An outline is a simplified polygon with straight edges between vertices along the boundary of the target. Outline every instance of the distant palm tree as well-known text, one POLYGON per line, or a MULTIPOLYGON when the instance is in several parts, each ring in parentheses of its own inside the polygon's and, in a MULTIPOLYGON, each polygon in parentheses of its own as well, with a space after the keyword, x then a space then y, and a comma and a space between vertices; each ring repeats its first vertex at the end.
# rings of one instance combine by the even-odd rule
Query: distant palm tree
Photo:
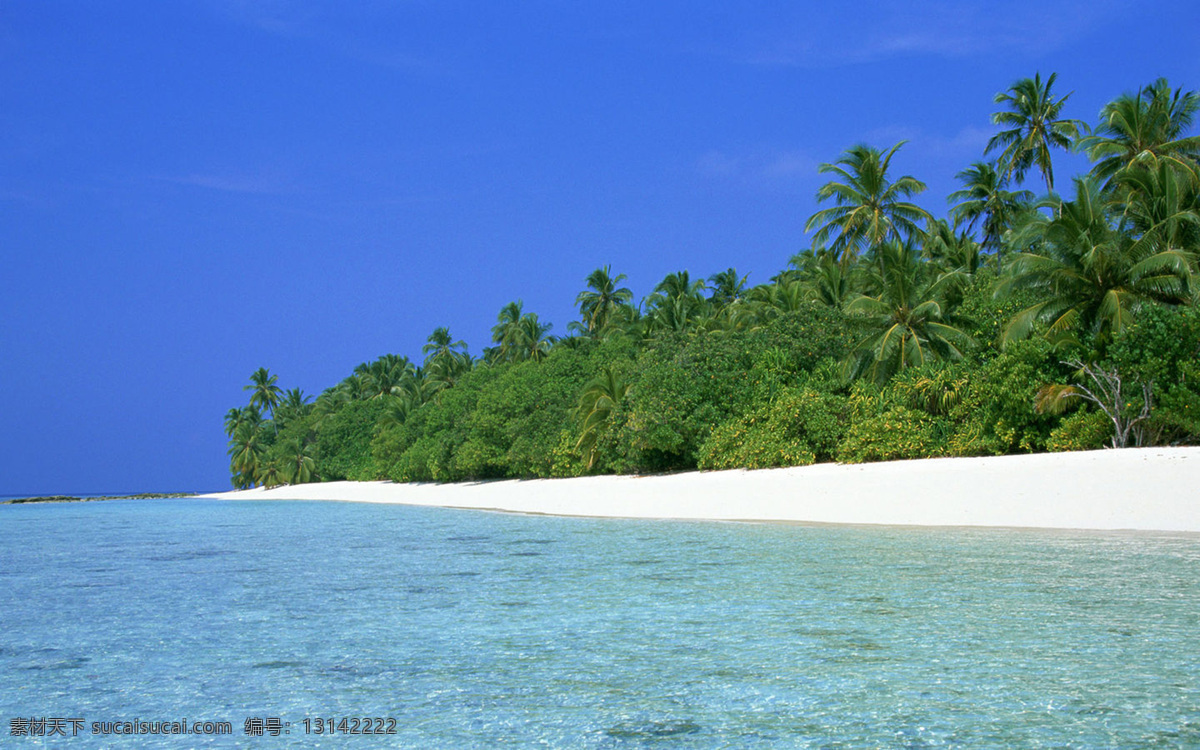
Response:
POLYGON ((970 336, 961 330, 959 321, 943 305, 943 292, 956 283, 957 273, 941 274, 929 263, 921 260, 915 246, 907 243, 889 242, 879 247, 879 267, 871 269, 872 285, 877 292, 874 296, 861 295, 847 304, 847 313, 864 316, 872 332, 854 348, 846 362, 847 374, 852 378, 867 377, 881 385, 902 369, 920 366, 930 361, 959 359, 973 342, 970 336))
POLYGON ((425 362, 427 366, 431 361, 441 358, 451 357, 461 353, 465 353, 467 346, 463 340, 453 341, 449 331, 448 327, 438 327, 431 333, 422 349, 422 353, 426 355, 425 362))
POLYGON ((1121 170, 1113 180, 1122 214, 1125 229, 1144 239, 1149 238, 1158 243, 1162 249, 1189 252, 1194 268, 1200 251, 1200 184, 1167 160, 1160 160, 1156 166, 1121 170))
POLYGON ((307 415, 312 410, 311 397, 306 395, 298 388, 294 388, 285 392, 276 409, 276 418, 282 424, 293 419, 307 415))
POLYGON ((261 467, 257 477, 259 482, 266 488, 272 488, 284 483, 285 481, 276 461, 272 459, 265 462, 261 467))
POLYGON ((710 300, 718 310, 724 308, 742 298, 745 292, 748 275, 739 276, 733 267, 708 277, 709 287, 712 292, 710 300))
POLYGON ((926 190, 926 185, 912 176, 904 175, 892 181, 888 175, 891 159, 905 142, 901 141, 884 153, 865 145, 854 146, 834 163, 821 165, 819 172, 836 174, 840 179, 827 183, 817 191, 817 201, 833 199, 836 205, 817 212, 806 223, 806 232, 816 228, 813 240, 822 244, 831 240, 828 248, 838 254, 844 268, 860 252, 892 239, 899 240, 919 233, 919 224, 932 218, 927 211, 906 200, 926 190))
POLYGON ((694 327, 700 318, 704 317, 705 300, 702 295, 706 285, 703 280, 691 281, 687 270, 667 275, 656 287, 646 302, 647 308, 646 320, 650 330, 684 331, 694 327))
POLYGON ((1000 149, 999 161, 1004 179, 1011 176, 1019 182, 1023 181, 1029 169, 1036 164, 1043 177, 1049 192, 1054 192, 1053 169, 1051 155, 1051 148, 1069 149, 1084 127, 1079 120, 1061 118, 1062 110, 1071 93, 1056 99, 1051 90, 1056 79, 1056 73, 1050 75, 1043 85, 1039 72, 1033 79, 1026 78, 1017 81, 1005 92, 998 93, 994 99, 995 103, 1006 105, 1008 110, 992 114, 992 123, 1006 128, 990 139, 984 154, 1000 149))
POLYGON ((585 335, 595 337, 612 324, 617 314, 616 309, 623 306, 628 306, 633 294, 628 288, 616 286, 627 277, 623 274, 611 277, 611 267, 607 265, 592 272, 586 279, 587 289, 579 294, 575 300, 583 319, 585 335))
POLYGON ((1101 113, 1101 123, 1093 134, 1081 139, 1079 146, 1094 163, 1092 174, 1108 187, 1120 171, 1137 164, 1151 169, 1159 159, 1171 162, 1196 179, 1200 174, 1197 160, 1200 156, 1200 136, 1184 136, 1200 107, 1200 92, 1172 91, 1166 79, 1161 78, 1134 94, 1125 94, 1105 106, 1101 113))
POLYGON ((359 378, 357 382, 358 398, 369 399, 377 399, 389 395, 407 379, 414 376, 415 367, 405 355, 387 354, 372 362, 359 364, 353 372, 359 378))
POLYGON ((251 424, 256 428, 262 423, 262 417, 257 408, 250 406, 239 408, 232 408, 226 413, 224 425, 226 434, 231 438, 235 435, 239 427, 243 424, 251 424))
MULTIPOLYGON (((820 258, 817 262, 814 274, 808 282, 810 289, 809 298, 820 304, 843 312, 847 303, 852 298, 852 286, 850 282, 851 273, 835 260, 832 255, 826 254, 820 258)), ((794 306, 790 309, 799 309, 794 306)))
POLYGON ((266 368, 259 368, 250 376, 251 384, 243 387, 251 392, 250 406, 254 407, 264 414, 273 411, 279 400, 282 391, 277 384, 277 376, 271 375, 266 368))
POLYGON ((983 250, 995 253, 998 268, 1002 267, 1003 238, 1012 227, 1019 216, 1029 210, 1035 196, 1030 190, 1011 191, 1004 189, 1005 181, 993 163, 977 162, 967 169, 958 173, 957 178, 964 183, 964 188, 949 195, 948 200, 958 202, 950 211, 957 225, 965 225, 967 231, 973 231, 977 223, 981 226, 983 250))
POLYGON ((523 313, 523 302, 517 301, 510 303, 503 308, 498 316, 498 323, 492 330, 494 343, 499 344, 493 356, 500 361, 509 361, 542 360, 550 349, 554 340, 547 335, 553 324, 542 324, 535 313, 523 313))

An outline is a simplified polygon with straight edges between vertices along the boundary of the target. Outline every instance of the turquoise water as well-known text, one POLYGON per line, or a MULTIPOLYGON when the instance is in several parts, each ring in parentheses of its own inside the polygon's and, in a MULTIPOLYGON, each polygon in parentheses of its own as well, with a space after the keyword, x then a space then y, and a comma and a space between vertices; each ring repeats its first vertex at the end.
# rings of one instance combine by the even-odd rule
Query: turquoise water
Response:
POLYGON ((1200 747, 1200 536, 985 530, 933 530, 546 518, 398 506, 162 500, 0 507, 0 714, 10 746, 562 748, 1200 747), (179 720, 231 722, 232 737, 90 736, 91 722, 179 720), (305 734, 304 720, 392 716, 396 734, 379 737, 305 734), (15 717, 72 717, 87 721, 79 736, 67 742, 8 736, 15 717), (290 735, 247 737, 246 718, 279 718, 290 735))

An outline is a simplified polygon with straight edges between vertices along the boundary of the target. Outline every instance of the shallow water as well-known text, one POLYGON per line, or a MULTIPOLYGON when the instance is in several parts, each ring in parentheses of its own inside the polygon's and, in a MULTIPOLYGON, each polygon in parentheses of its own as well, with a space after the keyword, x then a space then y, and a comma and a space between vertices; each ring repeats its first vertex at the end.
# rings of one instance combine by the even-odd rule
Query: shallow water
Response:
POLYGON ((0 717, 12 746, 38 746, 46 740, 9 737, 13 717, 83 717, 84 729, 65 746, 112 746, 115 738, 89 735, 93 721, 229 721, 232 737, 121 737, 121 746, 529 747, 1200 747, 1200 536, 844 527, 549 518, 368 504, 164 500, 0 507, 0 717), (391 716, 396 734, 380 737, 305 734, 305 719, 391 716), (289 735, 246 737, 245 719, 279 717, 289 735))

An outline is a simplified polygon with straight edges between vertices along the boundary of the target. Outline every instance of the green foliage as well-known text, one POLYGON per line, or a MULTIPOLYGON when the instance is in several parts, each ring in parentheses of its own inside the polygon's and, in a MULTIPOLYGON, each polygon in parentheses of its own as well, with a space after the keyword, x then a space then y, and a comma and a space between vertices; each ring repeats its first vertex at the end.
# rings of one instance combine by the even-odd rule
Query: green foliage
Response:
POLYGON ((513 477, 546 477, 566 471, 581 459, 573 449, 579 438, 573 417, 581 389, 597 364, 620 356, 623 345, 603 343, 595 346, 555 348, 542 362, 530 360, 481 368, 465 373, 455 387, 442 392, 439 399, 420 408, 401 424, 381 428, 371 448, 379 472, 397 481, 445 481, 513 477), (565 454, 563 433, 572 437, 570 459, 565 454))
POLYGON ((693 468, 698 465, 700 448, 718 426, 767 401, 784 386, 797 384, 820 360, 846 353, 850 333, 840 312, 808 302, 795 312, 783 314, 764 327, 747 331, 723 331, 658 339, 653 347, 639 357, 626 401, 612 418, 617 427, 611 443, 610 465, 620 471, 657 471, 693 468))
POLYGON ((844 432, 847 409, 845 398, 808 389, 784 391, 772 402, 717 427, 699 450, 699 469, 758 468, 804 465, 831 459, 844 432))
POLYGON ((386 411, 387 403, 384 399, 348 401, 326 418, 317 434, 315 456, 316 472, 323 480, 371 480, 379 478, 371 457, 371 443, 375 427, 386 411))
POLYGON ((571 430, 563 430, 560 434, 558 442, 552 450, 549 475, 554 478, 575 477, 583 475, 589 468, 577 449, 577 438, 571 430))
POLYGON ((913 177, 888 175, 898 145, 884 152, 860 144, 819 170, 833 178, 817 194, 824 207, 806 222, 816 233, 812 248, 793 257, 790 269, 751 290, 732 267, 701 281, 683 271, 667 275, 640 307, 608 266, 593 271, 576 300, 581 317, 564 340, 516 301, 502 308, 483 360, 474 360, 445 327, 434 330, 423 349, 422 367, 395 353, 364 364, 312 403, 298 388, 283 392, 265 367, 250 376, 249 405, 230 409, 223 419, 234 486, 317 480, 389 478, 400 481, 434 481, 804 464, 824 460, 860 461, 1095 448, 1124 417, 1139 443, 1200 443, 1200 295, 1196 281, 1200 236, 1200 137, 1189 135, 1200 96, 1157 82, 1104 108, 1100 125, 1078 143, 1096 163, 1093 176, 1076 180, 1073 201, 1051 195, 1034 205, 1029 192, 1008 190, 1035 168, 1052 187, 1050 153, 1087 130, 1062 116, 1053 76, 1021 80, 996 97, 999 131, 987 148, 1000 153, 998 164, 978 163, 959 174, 964 189, 952 194, 954 227, 908 201, 925 187, 913 177), (1066 367, 1064 345, 1092 347, 1066 367), (1111 397, 1078 409, 1106 383, 1111 397), (870 377, 850 386, 845 374, 870 377), (1053 401, 1063 409, 1036 410, 1053 401))
POLYGON ((1094 450, 1106 447, 1112 439, 1113 425, 1106 415, 1101 412, 1092 410, 1078 410, 1062 420, 1060 424, 1052 430, 1046 442, 1046 448, 1051 451, 1065 451, 1094 450))
POLYGON ((838 459, 846 463, 854 463, 925 458, 945 455, 945 421, 934 418, 924 412, 898 405, 894 405, 877 414, 856 418, 852 420, 846 437, 839 446, 838 459))
POLYGON ((1041 338, 1014 342, 992 359, 981 365, 965 367, 957 372, 966 382, 958 402, 948 413, 954 428, 946 449, 953 455, 997 455, 1045 450, 1047 437, 1059 420, 1055 416, 1037 413, 1034 407, 1037 392, 1045 385, 1063 380, 1066 372, 1049 344, 1041 338))
POLYGON ((1127 379, 1139 383, 1151 383, 1154 405, 1148 430, 1154 443, 1200 442, 1200 309, 1193 306, 1176 308, 1154 306, 1143 309, 1123 336, 1107 349, 1111 364, 1127 379))

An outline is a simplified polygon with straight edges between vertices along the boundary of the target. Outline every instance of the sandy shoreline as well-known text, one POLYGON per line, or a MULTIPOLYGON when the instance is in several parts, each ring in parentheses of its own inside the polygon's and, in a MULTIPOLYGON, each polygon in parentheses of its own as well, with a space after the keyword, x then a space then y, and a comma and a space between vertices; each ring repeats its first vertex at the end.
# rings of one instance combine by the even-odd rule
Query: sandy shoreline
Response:
POLYGON ((218 493, 204 497, 244 500, 326 500, 406 504, 570 516, 936 526, 967 526, 1200 532, 1200 447, 1133 449, 978 458, 951 458, 852 465, 829 464, 772 470, 695 472, 656 476, 609 476, 562 479, 512 480, 440 485, 379 482, 332 482, 218 493))

